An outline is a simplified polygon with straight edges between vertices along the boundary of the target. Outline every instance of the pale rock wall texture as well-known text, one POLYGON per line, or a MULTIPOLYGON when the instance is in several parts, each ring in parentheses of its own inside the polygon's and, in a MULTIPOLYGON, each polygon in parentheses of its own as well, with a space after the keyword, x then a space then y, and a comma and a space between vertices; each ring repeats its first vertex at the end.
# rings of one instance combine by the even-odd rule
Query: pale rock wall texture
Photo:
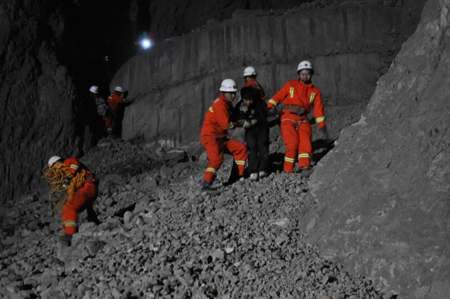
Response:
POLYGON ((370 277, 375 280, 377 288, 396 294, 401 298, 448 298, 450 291, 450 243, 449 239, 450 189, 450 127, 449 116, 450 72, 450 0, 429 0, 424 8, 421 21, 415 33, 410 37, 394 60, 388 73, 378 81, 377 88, 359 122, 343 130, 335 148, 321 160, 310 179, 313 202, 304 217, 304 228, 308 229, 307 241, 319 245, 324 256, 345 265, 357 274, 370 277))
POLYGON ((204 114, 218 93, 220 82, 226 78, 235 78, 240 88, 244 84, 242 74, 246 65, 253 65, 258 71, 258 80, 264 88, 268 96, 274 95, 288 80, 297 79, 296 69, 299 62, 304 59, 310 59, 315 66, 316 72, 313 81, 323 94, 330 129, 335 134, 358 119, 374 90, 377 79, 383 74, 404 41, 407 33, 412 31, 416 24, 411 11, 409 17, 403 18, 405 7, 385 5, 347 3, 318 9, 303 10, 299 8, 286 11, 281 14, 240 10, 235 11, 232 19, 219 23, 211 21, 202 29, 181 37, 168 39, 147 51, 143 51, 124 64, 114 77, 111 86, 119 85, 130 91, 130 97, 135 102, 126 109, 122 137, 126 140, 140 137, 149 140, 157 140, 161 145, 172 147, 198 140, 204 114))
MULTIPOLYGON (((297 7, 305 11, 308 11, 330 7, 350 4, 367 5, 381 5, 393 7, 400 6, 404 8, 399 21, 403 20, 407 28, 410 17, 417 17, 417 10, 423 7, 423 0, 312 0, 267 0, 263 1, 253 0, 211 0, 207 2, 201 0, 181 1, 177 2, 173 1, 157 0, 150 0, 149 9, 151 16, 149 33, 158 40, 169 37, 185 34, 205 25, 208 22, 220 22, 231 18, 237 9, 244 9, 248 11, 267 11, 272 14, 276 14, 290 8, 297 7)), ((146 0, 139 0, 140 3, 146 0)))

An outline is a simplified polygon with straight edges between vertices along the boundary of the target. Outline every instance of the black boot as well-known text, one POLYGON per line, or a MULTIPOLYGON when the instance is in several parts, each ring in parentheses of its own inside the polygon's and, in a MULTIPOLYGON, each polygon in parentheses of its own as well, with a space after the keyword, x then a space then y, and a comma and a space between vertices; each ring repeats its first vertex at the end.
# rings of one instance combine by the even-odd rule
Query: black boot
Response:
POLYGON ((101 224, 100 220, 98 219, 97 215, 93 209, 92 205, 87 208, 87 220, 96 224, 97 225, 101 224))
POLYGON ((220 193, 218 190, 214 189, 211 187, 212 183, 211 181, 203 181, 201 191, 201 195, 213 195, 211 196, 219 195, 220 193))
POLYGON ((297 173, 299 173, 301 177, 309 177, 313 172, 315 170, 310 167, 300 167, 297 171, 297 173))
POLYGON ((58 239, 61 244, 65 246, 71 246, 72 235, 65 235, 63 236, 59 236, 58 239))

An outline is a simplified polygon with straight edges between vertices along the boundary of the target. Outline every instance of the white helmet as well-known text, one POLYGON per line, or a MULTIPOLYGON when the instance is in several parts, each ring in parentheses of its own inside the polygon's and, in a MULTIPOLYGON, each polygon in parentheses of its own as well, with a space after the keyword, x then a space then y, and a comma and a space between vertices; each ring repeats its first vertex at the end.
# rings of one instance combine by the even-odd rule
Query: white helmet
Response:
POLYGON ((314 73, 314 70, 312 66, 311 62, 305 60, 305 61, 300 62, 297 69, 297 73, 302 70, 305 69, 311 70, 312 74, 314 73))
POLYGON ((244 70, 243 76, 245 77, 248 76, 256 76, 257 74, 257 73, 254 67, 250 66, 248 68, 247 66, 244 70))
POLYGON ((236 92, 238 91, 237 86, 234 80, 232 79, 224 79, 221 84, 220 91, 225 92, 236 92))
POLYGON ((93 86, 90 87, 89 91, 92 93, 97 94, 98 92, 98 86, 93 85, 93 86))
POLYGON ((118 86, 116 88, 115 86, 115 91, 119 92, 123 92, 123 91, 122 87, 118 86))
POLYGON ((52 167, 53 164, 58 161, 62 159, 61 157, 57 156, 53 156, 49 159, 48 164, 49 165, 47 166, 52 167))

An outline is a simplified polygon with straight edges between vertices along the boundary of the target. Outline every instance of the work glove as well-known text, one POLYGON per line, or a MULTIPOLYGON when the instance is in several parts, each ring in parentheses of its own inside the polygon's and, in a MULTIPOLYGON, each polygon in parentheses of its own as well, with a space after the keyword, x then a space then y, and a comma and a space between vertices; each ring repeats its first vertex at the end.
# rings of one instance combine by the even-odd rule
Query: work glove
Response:
POLYGON ((244 104, 239 107, 239 111, 242 113, 246 113, 248 109, 248 106, 244 104))
POLYGON ((278 116, 277 114, 276 107, 272 107, 268 109, 267 112, 267 116, 278 116))
POLYGON ((125 90, 123 94, 123 98, 127 98, 128 94, 128 90, 125 90))
POLYGON ((239 119, 237 122, 237 126, 246 129, 250 128, 252 125, 253 124, 249 121, 251 120, 245 119, 239 119))
POLYGON ((322 128, 318 130, 322 133, 323 137, 324 135, 325 140, 329 141, 330 139, 328 131, 326 126, 325 126, 322 128))
POLYGON ((297 115, 301 116, 301 115, 305 114, 306 110, 302 107, 293 105, 286 105, 288 106, 284 106, 283 111, 290 111, 297 115))
POLYGON ((71 179, 73 179, 69 176, 65 178, 62 183, 62 187, 65 189, 69 187, 71 183, 71 179))

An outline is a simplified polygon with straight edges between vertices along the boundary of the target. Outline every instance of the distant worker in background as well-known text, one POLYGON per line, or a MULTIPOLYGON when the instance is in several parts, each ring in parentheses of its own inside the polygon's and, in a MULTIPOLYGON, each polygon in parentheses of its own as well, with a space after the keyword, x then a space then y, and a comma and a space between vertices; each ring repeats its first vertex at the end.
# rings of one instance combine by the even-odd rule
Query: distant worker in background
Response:
POLYGON ((98 86, 94 85, 89 88, 90 95, 94 102, 96 106, 97 117, 94 118, 97 120, 98 118, 98 125, 96 120, 96 132, 101 131, 97 134, 101 136, 99 137, 104 137, 106 132, 106 128, 104 125, 105 121, 105 117, 109 111, 109 108, 106 101, 99 95, 99 90, 98 86))
POLYGON ((237 87, 235 81, 231 79, 224 79, 219 90, 223 93, 212 103, 206 113, 201 132, 201 142, 206 149, 209 161, 204 176, 201 192, 202 195, 208 194, 215 195, 220 193, 216 190, 211 188, 216 173, 224 161, 223 156, 224 152, 232 154, 237 165, 239 178, 243 178, 247 156, 246 146, 242 143, 235 140, 231 140, 227 138, 227 130, 233 129, 237 126, 246 126, 245 121, 233 122, 229 120, 233 110, 232 103, 236 97, 237 87))
POLYGON ((93 204, 98 195, 98 180, 95 174, 75 158, 69 158, 65 160, 58 156, 52 156, 48 162, 48 166, 43 169, 45 179, 53 186, 50 192, 50 198, 55 206, 55 210, 62 207, 63 237, 60 238, 61 244, 70 245, 73 236, 77 231, 78 214, 87 209, 87 217, 88 221, 100 224, 96 214, 93 208, 93 204))
POLYGON ((250 86, 256 89, 259 100, 260 99, 264 102, 266 98, 265 93, 261 85, 256 80, 257 73, 254 67, 250 66, 249 66, 244 69, 244 73, 243 74, 246 85, 244 86, 250 86))
POLYGON ((124 93, 122 87, 116 86, 114 92, 109 96, 107 101, 108 103, 109 109, 105 116, 105 123, 108 135, 111 136, 116 136, 120 137, 121 131, 121 123, 119 123, 123 116, 123 109, 120 109, 119 104, 123 103, 128 104, 132 103, 126 99, 127 92, 124 93))
POLYGON ((310 163, 312 158, 311 131, 311 126, 307 119, 307 115, 313 108, 316 122, 320 129, 327 135, 325 117, 323 109, 323 104, 320 91, 312 83, 311 79, 314 73, 314 69, 309 61, 302 61, 298 66, 297 73, 300 79, 288 81, 281 90, 274 95, 268 102, 268 114, 272 115, 276 114, 275 106, 283 102, 283 113, 281 117, 281 129, 283 140, 286 146, 284 165, 284 172, 293 172, 296 158, 298 159, 298 172, 306 176, 311 173, 310 163))
POLYGON ((99 96, 99 87, 94 85, 90 87, 89 91, 92 98, 95 102, 97 109, 97 114, 101 116, 103 116, 102 117, 104 121, 105 116, 108 112, 109 108, 106 103, 104 99, 99 96))
POLYGON ((250 86, 242 87, 240 94, 242 100, 237 103, 233 115, 233 119, 244 119, 251 124, 245 128, 245 140, 247 145, 248 155, 248 170, 250 174, 250 180, 255 181, 259 179, 268 176, 269 162, 269 123, 267 120, 267 111, 265 102, 261 100, 258 90, 250 86))

